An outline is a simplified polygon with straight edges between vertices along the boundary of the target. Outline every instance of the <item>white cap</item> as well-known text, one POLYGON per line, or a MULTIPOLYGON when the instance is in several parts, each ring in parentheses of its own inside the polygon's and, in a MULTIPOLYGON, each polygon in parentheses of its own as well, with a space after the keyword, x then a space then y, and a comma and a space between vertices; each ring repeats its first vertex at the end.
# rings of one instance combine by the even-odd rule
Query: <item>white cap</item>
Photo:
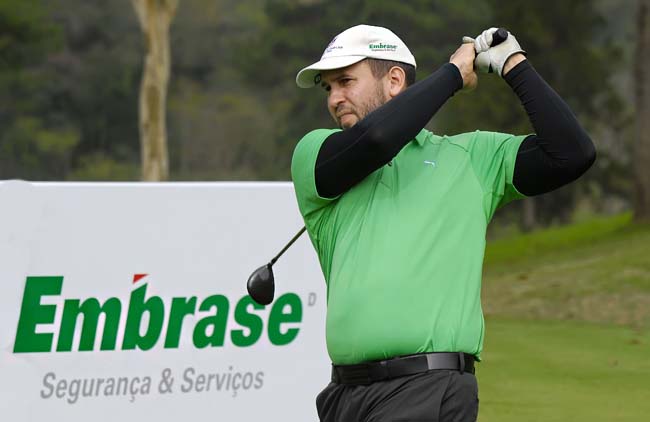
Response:
POLYGON ((382 27, 363 25, 357 25, 346 30, 335 37, 326 48, 320 60, 297 73, 296 80, 297 85, 302 88, 310 88, 320 83, 320 71, 343 68, 367 58, 381 59, 401 62, 416 66, 416 60, 403 41, 390 30, 382 27))

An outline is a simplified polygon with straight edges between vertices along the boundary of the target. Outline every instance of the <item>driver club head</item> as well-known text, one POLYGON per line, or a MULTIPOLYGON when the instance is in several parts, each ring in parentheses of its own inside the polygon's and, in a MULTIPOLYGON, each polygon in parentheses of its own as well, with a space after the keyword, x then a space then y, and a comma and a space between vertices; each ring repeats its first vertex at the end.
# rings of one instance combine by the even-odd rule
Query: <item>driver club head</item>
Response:
POLYGON ((275 288, 274 281, 274 277, 271 264, 270 263, 256 269, 249 277, 247 284, 247 289, 249 294, 254 301, 262 305, 268 305, 273 301, 275 288))

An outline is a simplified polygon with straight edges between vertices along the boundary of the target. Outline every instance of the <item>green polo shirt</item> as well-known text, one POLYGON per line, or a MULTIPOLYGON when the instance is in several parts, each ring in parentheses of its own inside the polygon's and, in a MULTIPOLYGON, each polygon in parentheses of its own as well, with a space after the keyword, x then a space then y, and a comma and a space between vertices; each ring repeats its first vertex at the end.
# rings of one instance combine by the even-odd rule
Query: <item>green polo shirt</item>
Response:
POLYGON ((327 306, 326 339, 329 354, 334 364, 350 364, 414 353, 452 351, 480 355, 484 336, 484 323, 480 301, 481 279, 487 225, 498 207, 521 195, 512 184, 515 159, 520 144, 525 137, 482 131, 439 137, 424 129, 390 163, 375 171, 348 191, 334 199, 320 198, 315 187, 314 169, 318 153, 324 139, 337 130, 319 129, 307 134, 297 145, 292 160, 292 176, 299 207, 312 243, 316 250, 327 285, 327 306))

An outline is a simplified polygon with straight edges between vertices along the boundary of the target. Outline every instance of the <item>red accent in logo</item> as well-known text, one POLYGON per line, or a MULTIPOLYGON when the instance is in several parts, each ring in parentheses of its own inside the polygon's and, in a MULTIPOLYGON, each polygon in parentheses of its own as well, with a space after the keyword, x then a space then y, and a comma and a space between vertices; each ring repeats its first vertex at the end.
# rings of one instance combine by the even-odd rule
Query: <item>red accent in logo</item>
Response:
POLYGON ((149 274, 134 274, 133 279, 133 284, 134 284, 140 280, 148 275, 149 274))

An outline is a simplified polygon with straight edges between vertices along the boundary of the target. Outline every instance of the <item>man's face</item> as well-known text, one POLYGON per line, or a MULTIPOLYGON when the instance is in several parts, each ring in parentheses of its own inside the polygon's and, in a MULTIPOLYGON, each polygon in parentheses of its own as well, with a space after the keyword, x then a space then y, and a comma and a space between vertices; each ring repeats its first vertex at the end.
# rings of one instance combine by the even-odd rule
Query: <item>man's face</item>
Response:
POLYGON ((348 129, 353 126, 369 113, 383 104, 390 99, 384 79, 375 79, 367 62, 364 60, 345 68, 325 71, 321 75, 321 85, 327 92, 327 100, 328 110, 341 129, 348 129))

